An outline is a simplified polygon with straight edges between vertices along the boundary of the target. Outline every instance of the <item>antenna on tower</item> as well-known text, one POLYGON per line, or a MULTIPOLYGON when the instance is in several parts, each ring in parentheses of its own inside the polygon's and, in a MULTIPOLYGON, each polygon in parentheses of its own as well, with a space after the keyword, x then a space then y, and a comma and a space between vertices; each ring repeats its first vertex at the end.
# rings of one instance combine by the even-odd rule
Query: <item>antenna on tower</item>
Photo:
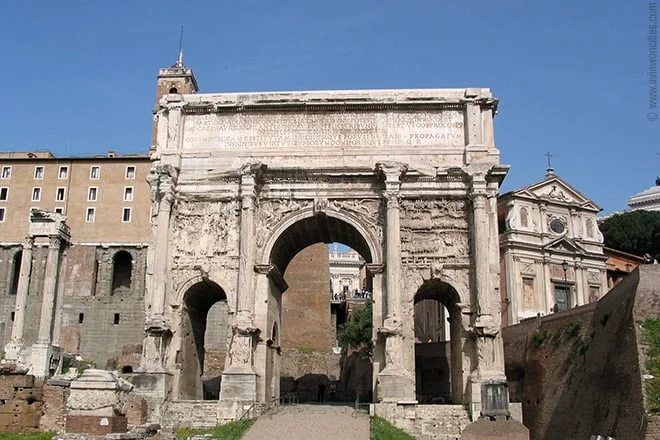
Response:
POLYGON ((180 34, 179 49, 177 62, 176 63, 176 67, 180 67, 179 68, 183 67, 183 57, 182 44, 184 27, 182 26, 181 25, 180 34))

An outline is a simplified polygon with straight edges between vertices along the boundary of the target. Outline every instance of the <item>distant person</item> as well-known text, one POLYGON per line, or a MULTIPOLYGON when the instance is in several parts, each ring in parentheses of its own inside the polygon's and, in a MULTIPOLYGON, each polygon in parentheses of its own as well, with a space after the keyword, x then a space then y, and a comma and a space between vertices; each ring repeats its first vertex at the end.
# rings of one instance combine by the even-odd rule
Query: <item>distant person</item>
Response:
POLYGON ((656 262, 655 258, 648 253, 645 253, 643 257, 644 261, 644 264, 655 264, 656 262))

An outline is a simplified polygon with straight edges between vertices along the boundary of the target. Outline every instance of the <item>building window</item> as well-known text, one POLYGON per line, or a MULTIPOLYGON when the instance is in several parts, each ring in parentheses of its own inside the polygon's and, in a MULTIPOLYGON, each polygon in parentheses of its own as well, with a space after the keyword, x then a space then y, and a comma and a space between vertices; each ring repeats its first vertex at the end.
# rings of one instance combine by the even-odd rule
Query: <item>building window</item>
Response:
POLYGON ((12 166, 3 166, 2 168, 2 172, 0 176, 0 178, 5 179, 10 179, 11 177, 12 166))
POLYGON ((132 201, 133 199, 133 187, 125 187, 124 190, 124 201, 132 201))
POLYGON ((130 222, 131 220, 131 208, 127 207, 125 208, 123 208, 122 215, 122 222, 130 222))
POLYGON ((555 218, 551 220, 549 225, 551 231, 557 234, 563 234, 565 231, 565 227, 564 223, 560 220, 555 218))
POLYGON ((55 213, 62 214, 64 214, 64 208, 62 207, 56 207, 55 209, 55 213))
POLYGON ((131 180, 135 179, 135 166, 127 166, 126 169, 126 179, 131 180))
POLYGON ((91 166, 90 171, 90 179, 91 179, 95 180, 100 178, 100 167, 98 166, 91 166))
POLYGON ((32 201, 40 201, 41 189, 40 187, 34 187, 32 193, 32 201))
POLYGON ((120 315, 119 313, 115 313, 114 315, 113 322, 114 325, 118 325, 120 321, 120 315))
POLYGON ((592 302, 596 302, 599 300, 600 296, 600 287, 598 286, 590 285, 589 288, 589 301, 592 302))
POLYGON ((535 303, 536 303, 535 299, 534 278, 528 277, 522 277, 523 291, 523 308, 527 310, 531 310, 535 309, 535 303))
POLYGON ((97 187, 89 187, 88 190, 88 201, 97 201, 98 189, 97 187))
POLYGON ((78 323, 81 324, 83 324, 84 320, 84 313, 79 313, 78 319, 78 323))
POLYGON ((2 207, 1 209, 0 207, 0 222, 4 222, 6 213, 6 208, 2 207))
POLYGON ((528 216, 528 212, 526 208, 521 208, 520 212, 521 226, 523 228, 528 228, 529 223, 528 216))
POLYGON ((39 179, 39 180, 43 179, 44 171, 44 167, 42 166, 36 166, 35 169, 34 175, 34 179, 39 179))
POLYGON ((3 187, 1 188, 0 189, 0 201, 7 201, 8 197, 8 189, 7 187, 3 187))
POLYGON ((59 169, 58 175, 58 179, 67 179, 68 177, 68 166, 60 166, 59 169))
POLYGON ((129 292, 131 288, 132 276, 132 258, 131 254, 125 251, 118 251, 113 258, 113 273, 111 294, 114 295, 129 292))
POLYGON ((592 220, 591 219, 587 219, 586 222, 586 234, 588 238, 593 238, 594 236, 594 225, 592 220))
POLYGON ((63 201, 65 200, 66 190, 64 187, 58 187, 56 193, 56 201, 63 201))
POLYGON ((95 208, 91 207, 89 208, 87 208, 86 215, 86 222, 89 223, 93 223, 95 220, 95 208))

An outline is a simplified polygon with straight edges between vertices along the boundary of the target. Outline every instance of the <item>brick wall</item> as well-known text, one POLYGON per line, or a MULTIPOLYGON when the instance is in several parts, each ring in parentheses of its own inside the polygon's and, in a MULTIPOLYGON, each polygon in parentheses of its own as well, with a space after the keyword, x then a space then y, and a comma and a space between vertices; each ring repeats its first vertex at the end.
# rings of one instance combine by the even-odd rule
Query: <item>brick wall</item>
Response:
POLYGON ((283 275, 290 288, 282 295, 282 322, 281 335, 282 347, 289 348, 309 347, 324 352, 329 352, 334 343, 333 338, 334 332, 331 319, 329 296, 329 256, 327 244, 314 244, 300 251, 292 260, 283 275))
POLYGON ((69 394, 69 387, 50 385, 46 384, 43 388, 43 392, 44 414, 41 419, 39 426, 40 430, 46 432, 63 432, 65 427, 66 411, 65 404, 69 394))
POLYGON ((512 401, 522 401, 524 424, 529 428, 532 439, 545 439, 588 438, 592 435, 610 436, 619 439, 642 438, 646 419, 641 377, 644 367, 639 344, 640 338, 637 320, 647 316, 659 313, 657 305, 658 291, 656 286, 660 286, 660 268, 642 266, 606 295, 597 303, 543 318, 541 328, 537 330, 535 319, 503 329, 507 378, 509 378, 512 401))
POLYGON ((38 430, 43 408, 43 390, 41 386, 35 384, 34 376, 28 375, 19 375, 12 374, 8 375, 0 375, 0 432, 25 432, 38 430))

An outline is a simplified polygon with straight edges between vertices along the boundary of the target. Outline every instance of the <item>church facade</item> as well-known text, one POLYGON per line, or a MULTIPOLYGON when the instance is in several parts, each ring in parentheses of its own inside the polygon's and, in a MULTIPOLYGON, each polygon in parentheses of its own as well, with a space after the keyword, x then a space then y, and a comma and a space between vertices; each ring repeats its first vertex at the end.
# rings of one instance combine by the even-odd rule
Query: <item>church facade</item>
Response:
POLYGON ((500 250, 502 318, 504 325, 513 325, 524 319, 563 311, 598 300, 608 289, 605 261, 607 257, 603 255, 603 238, 598 228, 596 214, 602 209, 563 180, 550 169, 544 179, 517 190, 501 195, 498 202, 500 250))

